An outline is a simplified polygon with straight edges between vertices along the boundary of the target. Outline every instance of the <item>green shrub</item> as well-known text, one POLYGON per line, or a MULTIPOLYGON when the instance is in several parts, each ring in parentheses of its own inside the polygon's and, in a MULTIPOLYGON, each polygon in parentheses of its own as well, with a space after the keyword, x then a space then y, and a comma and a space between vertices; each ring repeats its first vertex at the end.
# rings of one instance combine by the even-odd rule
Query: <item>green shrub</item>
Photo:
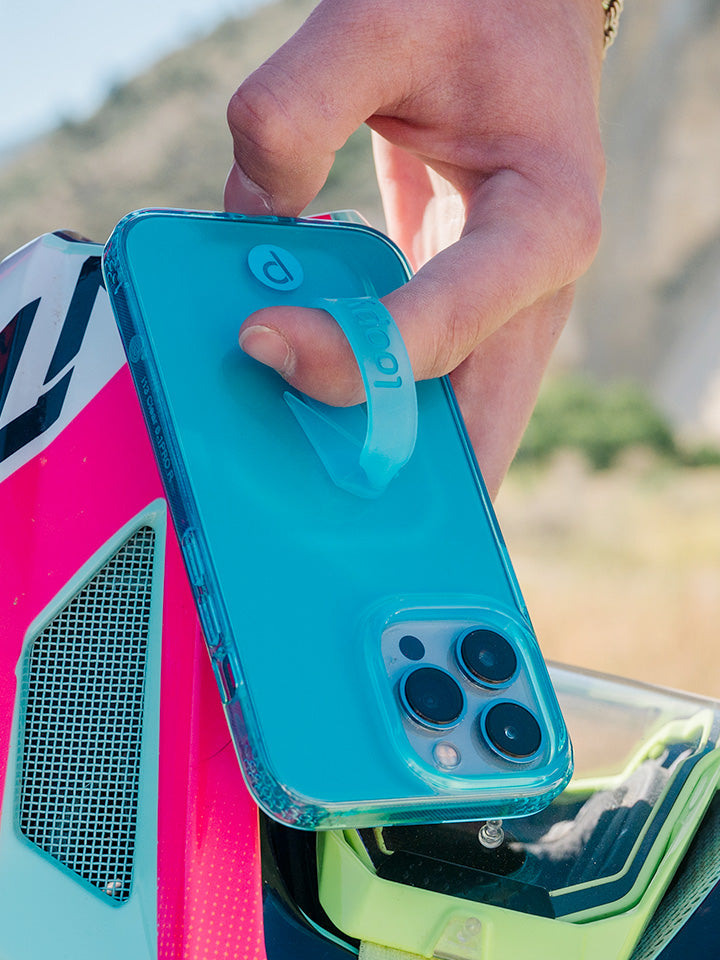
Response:
POLYGON ((681 453, 681 460, 684 465, 692 467, 715 467, 720 466, 720 448, 708 444, 704 444, 697 447, 683 450, 681 453))
POLYGON ((642 387, 632 383, 601 385, 587 378, 571 376, 551 380, 542 392, 517 456, 518 461, 545 461, 561 448, 580 450, 595 469, 609 468, 622 452, 632 447, 643 447, 665 457, 675 458, 678 454, 672 431, 664 416, 658 411, 642 387))

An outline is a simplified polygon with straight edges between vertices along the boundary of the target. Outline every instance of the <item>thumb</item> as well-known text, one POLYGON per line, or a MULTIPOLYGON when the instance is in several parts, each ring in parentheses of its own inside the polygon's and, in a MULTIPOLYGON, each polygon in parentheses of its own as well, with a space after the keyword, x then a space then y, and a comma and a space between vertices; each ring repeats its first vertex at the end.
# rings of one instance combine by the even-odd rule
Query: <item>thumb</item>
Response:
POLYGON ((326 403, 341 406, 361 402, 364 398, 364 390, 359 369, 349 344, 339 326, 329 314, 322 310, 283 306, 273 306, 252 314, 240 328, 239 345, 250 356, 276 370, 288 383, 326 403))

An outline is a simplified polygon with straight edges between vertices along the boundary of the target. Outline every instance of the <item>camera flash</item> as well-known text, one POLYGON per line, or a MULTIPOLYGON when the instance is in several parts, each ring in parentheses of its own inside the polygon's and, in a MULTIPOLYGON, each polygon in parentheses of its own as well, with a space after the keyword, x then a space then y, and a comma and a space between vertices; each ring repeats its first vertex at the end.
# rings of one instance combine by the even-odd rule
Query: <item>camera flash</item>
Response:
POLYGON ((452 744, 446 741, 443 741, 436 744, 433 749, 434 760, 439 767, 446 769, 451 769, 457 766, 460 761, 460 754, 457 748, 452 744))

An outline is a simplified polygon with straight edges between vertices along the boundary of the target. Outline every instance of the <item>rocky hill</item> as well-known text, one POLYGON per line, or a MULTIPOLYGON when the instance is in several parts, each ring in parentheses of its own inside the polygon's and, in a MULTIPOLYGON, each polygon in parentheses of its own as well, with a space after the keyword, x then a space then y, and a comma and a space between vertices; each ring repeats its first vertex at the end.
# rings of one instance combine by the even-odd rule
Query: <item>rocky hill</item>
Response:
MULTIPOLYGON (((225 22, 209 36, 168 57, 132 81, 114 89, 97 114, 85 122, 68 122, 13 156, 11 161, 0 167, 0 259, 40 233, 67 227, 101 242, 126 212, 146 206, 167 206, 203 209, 222 209, 222 187, 231 162, 231 142, 224 116, 229 98, 240 82, 301 24, 315 4, 314 0, 282 0, 259 9, 253 16, 225 22)), ((349 144, 331 176, 319 206, 360 207, 379 217, 379 204, 370 155, 369 135, 365 130, 349 144)))
MULTIPOLYGON (((720 61, 720 0, 628 0, 618 40, 607 58, 601 117, 608 160, 604 240, 594 267, 579 286, 574 318, 560 352, 560 363, 577 365, 603 378, 632 377, 647 383, 678 425, 720 433, 720 61)), ((0 165, 0 257, 42 232, 66 226, 101 241, 126 211, 147 205, 219 209, 223 183, 230 161, 230 142, 224 119, 226 104, 237 84, 298 26, 315 3, 311 0, 281 0, 246 19, 228 21, 208 37, 167 58, 130 83, 115 88, 98 114, 83 123, 68 123, 0 165)), ((359 133, 340 154, 317 208, 354 206, 382 226, 366 131, 359 133)))
POLYGON ((720 55, 720 0, 628 0, 618 40, 609 53, 605 70, 602 111, 604 141, 608 160, 608 177, 604 205, 604 238, 594 266, 579 288, 573 330, 577 335, 575 361, 602 377, 634 376, 647 384, 679 427, 720 436, 720 55))

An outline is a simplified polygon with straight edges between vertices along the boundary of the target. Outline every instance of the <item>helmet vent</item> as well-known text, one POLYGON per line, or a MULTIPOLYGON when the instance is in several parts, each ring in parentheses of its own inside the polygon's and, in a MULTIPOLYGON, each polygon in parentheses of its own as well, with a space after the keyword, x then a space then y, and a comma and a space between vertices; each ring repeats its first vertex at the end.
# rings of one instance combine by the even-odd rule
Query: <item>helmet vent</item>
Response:
POLYGON ((115 902, 124 902, 130 897, 137 821, 144 691, 151 607, 155 532, 149 525, 139 529, 30 643, 25 664, 19 795, 19 829, 26 839, 115 902))

